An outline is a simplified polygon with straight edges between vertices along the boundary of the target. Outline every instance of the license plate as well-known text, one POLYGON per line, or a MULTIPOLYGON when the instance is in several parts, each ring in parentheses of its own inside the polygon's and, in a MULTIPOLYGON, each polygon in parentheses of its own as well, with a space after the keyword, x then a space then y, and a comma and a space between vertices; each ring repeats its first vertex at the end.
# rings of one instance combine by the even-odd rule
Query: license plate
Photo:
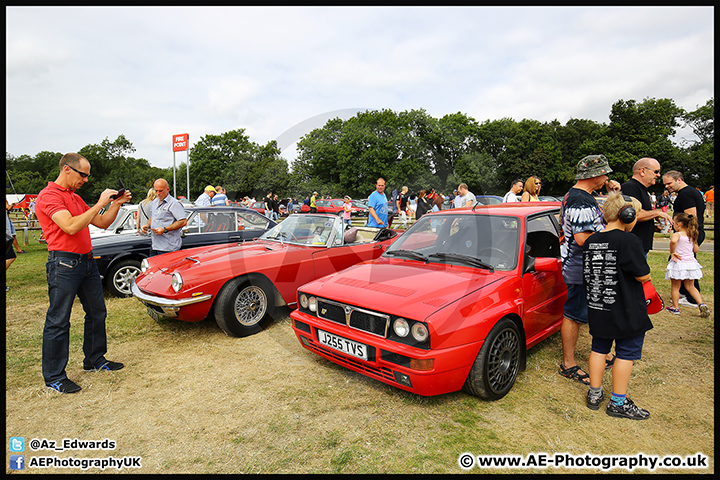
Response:
POLYGON ((148 315, 152 318, 157 322, 161 321, 160 320, 160 314, 156 311, 153 309, 149 307, 147 307, 147 311, 148 315))
POLYGON ((349 355, 365 360, 369 360, 367 355, 368 347, 365 345, 321 330, 317 330, 318 340, 321 344, 349 355))

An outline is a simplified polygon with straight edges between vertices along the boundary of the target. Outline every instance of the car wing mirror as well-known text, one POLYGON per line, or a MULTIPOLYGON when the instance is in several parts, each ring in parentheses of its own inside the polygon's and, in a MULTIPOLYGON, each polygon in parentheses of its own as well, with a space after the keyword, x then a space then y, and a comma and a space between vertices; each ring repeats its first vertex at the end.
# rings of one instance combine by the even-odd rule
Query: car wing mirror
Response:
POLYGON ((541 258, 528 257, 528 261, 527 266, 525 270, 526 273, 530 271, 549 272, 556 272, 559 268, 559 259, 555 257, 539 257, 541 258))

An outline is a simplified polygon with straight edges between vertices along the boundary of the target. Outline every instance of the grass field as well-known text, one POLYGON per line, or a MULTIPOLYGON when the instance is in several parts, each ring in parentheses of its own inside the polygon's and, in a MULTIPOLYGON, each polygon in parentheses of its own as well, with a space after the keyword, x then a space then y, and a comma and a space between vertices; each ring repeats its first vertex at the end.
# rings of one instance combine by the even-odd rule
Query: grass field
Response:
MULTIPOLYGON (((153 322, 136 299, 107 298, 108 359, 125 362, 127 368, 114 373, 86 373, 82 371, 82 309, 78 301, 73 310, 68 375, 84 388, 78 395, 60 395, 45 388, 41 373, 41 342, 47 299, 45 273, 46 247, 32 241, 7 272, 6 319, 6 443, 13 437, 24 437, 26 462, 48 456, 63 459, 140 457, 141 469, 124 470, 131 473, 211 474, 226 473, 424 473, 462 473, 458 460, 463 452, 479 455, 516 455, 569 453, 579 457, 621 455, 692 456, 698 453, 708 456, 706 469, 657 468, 660 473, 714 473, 714 314, 703 320, 694 309, 683 307, 680 317, 663 312, 651 317, 656 328, 647 333, 643 359, 635 364, 628 396, 652 413, 649 420, 641 422, 613 418, 585 407, 586 387, 557 375, 561 346, 559 333, 529 351, 527 370, 521 373, 513 390, 498 402, 485 402, 461 392, 431 398, 416 396, 341 368, 303 349, 293 334, 287 308, 281 311, 281 317, 262 333, 243 339, 226 337, 213 321, 190 324, 175 321, 153 322), (61 441, 66 439, 115 441, 113 450, 29 450, 30 439, 61 441)), ((668 252, 652 252, 649 257, 655 285, 663 298, 669 302, 669 282, 663 279, 668 252)), ((599 465, 585 470, 566 467, 483 470, 475 466, 471 473, 601 473, 599 465)), ((701 282, 704 298, 714 313, 714 253, 700 253, 705 275, 701 282)), ((100 468, 25 468, 24 473, 98 473, 100 468)), ((578 362, 587 366, 590 338, 584 328, 578 342, 578 362)), ((604 393, 609 397, 611 373, 605 372, 604 393)), ((649 473, 648 469, 638 468, 633 473, 649 473)))

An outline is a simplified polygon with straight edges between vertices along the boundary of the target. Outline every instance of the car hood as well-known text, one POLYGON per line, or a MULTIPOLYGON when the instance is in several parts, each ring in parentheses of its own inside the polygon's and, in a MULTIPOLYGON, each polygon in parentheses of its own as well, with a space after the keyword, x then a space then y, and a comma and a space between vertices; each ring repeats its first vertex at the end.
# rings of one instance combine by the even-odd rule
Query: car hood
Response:
POLYGON ((477 268, 437 263, 424 264, 414 261, 382 258, 375 261, 362 263, 305 285, 299 290, 324 298, 394 315, 407 315, 410 311, 415 319, 424 319, 467 295, 473 294, 477 295, 478 291, 507 277, 505 274, 477 268))
POLYGON ((294 245, 268 241, 253 241, 241 243, 230 243, 218 245, 197 247, 183 250, 163 255, 162 270, 167 273, 177 271, 184 272, 190 269, 196 269, 205 276, 205 269, 219 263, 226 269, 228 262, 234 263, 256 257, 263 257, 287 253, 296 249, 303 248, 294 245))
POLYGON ((151 268, 136 278, 136 283, 139 288, 147 293, 165 296, 175 296, 170 286, 170 279, 173 273, 179 273, 182 277, 184 286, 181 292, 184 296, 198 289, 216 291, 229 279, 250 272, 264 272, 272 281, 279 275, 293 279, 306 261, 310 262, 306 268, 313 268, 308 249, 313 247, 305 247, 269 241, 255 241, 238 244, 232 243, 213 246, 192 248, 162 255, 155 260, 150 259, 151 268))

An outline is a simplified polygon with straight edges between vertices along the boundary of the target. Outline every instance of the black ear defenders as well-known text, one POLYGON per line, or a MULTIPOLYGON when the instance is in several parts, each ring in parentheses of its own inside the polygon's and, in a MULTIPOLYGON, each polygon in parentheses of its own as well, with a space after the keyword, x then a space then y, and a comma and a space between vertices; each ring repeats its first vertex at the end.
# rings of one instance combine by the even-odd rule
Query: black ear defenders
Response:
MULTIPOLYGON (((636 219, 637 213, 632 205, 625 205, 618 211, 618 219, 620 219, 622 223, 626 224, 630 224, 636 219)), ((631 197, 623 195, 624 200, 627 202, 632 202, 631 197)))

